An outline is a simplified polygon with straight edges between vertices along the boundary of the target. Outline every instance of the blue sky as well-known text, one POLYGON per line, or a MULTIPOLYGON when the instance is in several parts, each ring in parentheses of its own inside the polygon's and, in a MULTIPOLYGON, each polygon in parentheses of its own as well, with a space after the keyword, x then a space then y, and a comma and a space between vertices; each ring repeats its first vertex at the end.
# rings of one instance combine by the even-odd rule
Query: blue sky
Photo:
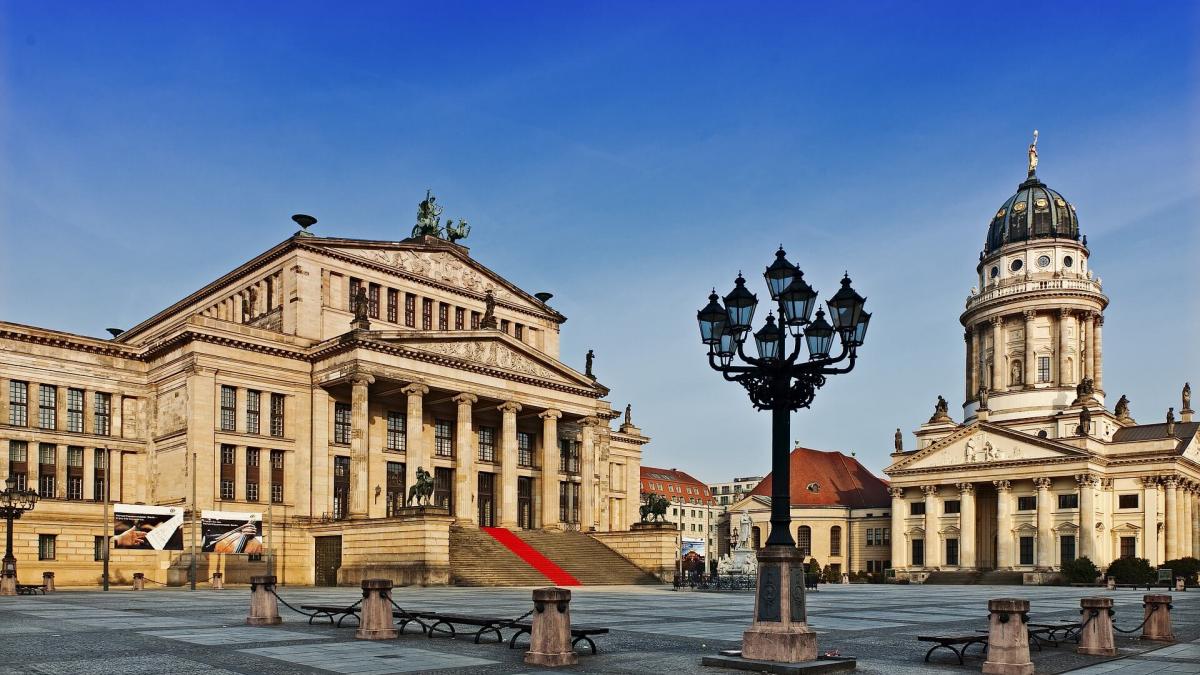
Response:
POLYGON ((830 381, 811 408, 793 417, 793 436, 809 447, 853 451, 873 471, 885 467, 895 426, 910 431, 927 417, 939 392, 957 406, 962 397, 963 339, 958 321, 990 217, 1021 181, 1031 129, 1041 130, 1041 177, 1075 203, 1111 304, 1105 323, 1105 381, 1111 400, 1126 392, 1140 421, 1161 420, 1185 379, 1200 382, 1197 256, 1200 252, 1200 176, 1197 147, 1199 10, 1192 3, 853 3, 435 3, 227 3, 1 3, 0 13, 0 318, 103 337, 105 326, 130 326, 293 233, 292 212, 313 213, 319 235, 390 239, 406 236, 425 188, 434 188, 449 217, 470 219, 472 255, 529 291, 551 291, 564 314, 563 359, 580 369, 588 347, 616 408, 633 402, 635 421, 653 438, 643 462, 688 470, 706 481, 767 471, 770 417, 752 410, 743 391, 707 369, 693 318, 713 284, 725 293, 740 268, 764 296, 760 272, 781 242, 825 299, 848 269, 875 316, 857 369, 830 381))

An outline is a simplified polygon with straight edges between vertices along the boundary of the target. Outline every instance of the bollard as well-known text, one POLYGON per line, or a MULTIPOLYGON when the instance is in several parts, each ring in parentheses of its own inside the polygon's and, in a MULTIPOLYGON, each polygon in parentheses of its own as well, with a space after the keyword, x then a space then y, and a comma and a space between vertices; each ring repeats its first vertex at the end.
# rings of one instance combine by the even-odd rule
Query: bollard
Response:
POLYGON ((1116 582, 1115 577, 1110 577, 1107 577, 1106 585, 1108 590, 1115 590, 1116 586, 1116 582))
POLYGON ((140 572, 135 572, 133 575, 132 590, 138 591, 144 590, 144 573, 140 572))
POLYGON ((55 588, 54 581, 55 573, 51 571, 43 572, 43 589, 45 593, 55 592, 55 588))
POLYGON ((277 600, 274 594, 274 590, 277 578, 271 575, 251 576, 251 594, 250 615, 246 620, 247 625, 276 625, 282 623, 278 610, 277 600))
POLYGON ((1081 613, 1080 620, 1083 625, 1080 635, 1076 653, 1100 656, 1114 656, 1118 653, 1115 648, 1112 615, 1113 599, 1108 597, 1086 597, 1081 599, 1081 613))
POLYGON ((571 597, 571 590, 555 587, 533 589, 534 612, 530 637, 530 649, 525 654, 524 663, 551 667, 576 664, 578 660, 571 641, 569 605, 571 597))
POLYGON ((355 639, 370 640, 396 639, 398 632, 394 627, 391 600, 392 581, 388 579, 365 579, 361 582, 363 599, 361 605, 359 626, 355 634, 355 639))
POLYGON ((1144 624, 1141 638, 1145 640, 1171 642, 1175 640, 1172 629, 1170 614, 1172 608, 1171 596, 1164 594, 1146 594, 1144 598, 1144 624))
POLYGON ((211 579, 211 586, 212 590, 223 590, 223 572, 213 572, 211 579))
POLYGON ((990 599, 987 605, 990 613, 987 658, 982 667, 982 672, 1000 675, 1031 675, 1035 670, 1030 658, 1027 627, 1029 604, 1028 600, 1010 598, 990 599))

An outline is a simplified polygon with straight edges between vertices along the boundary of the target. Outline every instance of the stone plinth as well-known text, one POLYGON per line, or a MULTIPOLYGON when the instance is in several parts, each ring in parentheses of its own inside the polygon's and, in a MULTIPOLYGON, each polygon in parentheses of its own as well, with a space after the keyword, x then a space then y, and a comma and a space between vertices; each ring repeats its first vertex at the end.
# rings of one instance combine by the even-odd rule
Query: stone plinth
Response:
POLYGON ((55 591, 55 572, 47 571, 43 573, 43 590, 47 593, 55 591))
POLYGON ((1144 598, 1144 624, 1141 639, 1146 640, 1172 642, 1176 639, 1173 633, 1170 614, 1172 605, 1171 596, 1163 594, 1146 594, 1144 598))
POLYGON ((7 574, 7 573, 0 577, 0 596, 13 596, 17 595, 17 580, 15 574, 7 574))
POLYGON ((1077 653, 1101 656, 1115 656, 1117 652, 1115 647, 1113 625, 1111 613, 1113 602, 1112 598, 1106 597, 1086 597, 1080 599, 1081 607, 1080 621, 1085 624, 1081 631, 1077 653))
POLYGON ((144 572, 136 572, 133 574, 132 585, 132 590, 137 591, 144 590, 145 582, 144 572))
POLYGON ((673 577, 679 544, 679 533, 673 523, 635 523, 631 530, 625 531, 589 533, 591 537, 602 543, 640 568, 664 581, 669 581, 673 577))
POLYGON ((706 666, 782 675, 822 675, 830 673, 852 672, 856 671, 856 658, 823 658, 811 661, 796 663, 784 663, 747 659, 741 656, 741 652, 736 650, 726 650, 715 656, 704 656, 701 664, 706 666))
POLYGON ((398 632, 393 623, 391 599, 392 580, 387 579, 366 579, 361 582, 363 598, 360 611, 360 622, 355 634, 355 639, 368 640, 396 639, 398 632))
POLYGON ((275 576, 265 575, 251 577, 251 591, 250 614, 246 620, 246 624, 255 626, 268 625, 276 625, 282 623, 278 610, 277 599, 274 594, 275 585, 277 580, 275 576))
POLYGON ((1009 598, 989 599, 989 629, 987 658, 982 667, 982 672, 1000 675, 1030 675, 1035 671, 1029 652, 1027 621, 1029 606, 1029 600, 1009 598))
POLYGON ((212 590, 223 590, 223 573, 219 572, 214 572, 211 577, 211 586, 212 590))
POLYGON ((754 620, 750 628, 743 633, 742 657, 749 660, 791 663, 814 661, 817 657, 816 633, 807 625, 805 594, 805 573, 802 554, 794 546, 766 546, 758 554, 758 571, 754 620))
POLYGON ((674 531, 678 531, 678 526, 674 523, 663 521, 652 521, 650 522, 638 522, 633 524, 630 529, 637 532, 656 531, 662 531, 667 530, 674 531))
MULTIPOLYGON (((396 518, 355 521, 343 521, 327 526, 330 533, 342 535, 342 564, 338 573, 338 583, 343 585, 358 584, 367 579, 390 579, 394 585, 444 585, 450 582, 449 533, 453 519, 446 510, 429 507, 412 507, 396 518)), ((313 528, 313 535, 321 536, 323 528, 313 528)))
POLYGON ((530 648, 525 654, 524 659, 525 663, 549 667, 555 667, 575 664, 579 661, 572 646, 569 605, 571 598, 571 590, 555 587, 533 589, 534 612, 530 636, 530 648))

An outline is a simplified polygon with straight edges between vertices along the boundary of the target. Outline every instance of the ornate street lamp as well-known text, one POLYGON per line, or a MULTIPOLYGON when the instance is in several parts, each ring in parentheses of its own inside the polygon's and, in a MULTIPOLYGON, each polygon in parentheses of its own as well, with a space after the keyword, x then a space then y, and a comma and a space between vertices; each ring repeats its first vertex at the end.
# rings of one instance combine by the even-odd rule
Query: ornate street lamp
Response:
POLYGON ((0 492, 0 516, 4 517, 7 523, 6 538, 6 550, 0 570, 0 595, 16 595, 16 559, 13 553, 13 538, 14 520, 20 518, 23 513, 33 509, 38 499, 37 493, 32 490, 23 490, 17 489, 16 478, 10 475, 5 481, 6 489, 0 492))
POLYGON ((818 389, 825 384, 827 376, 848 373, 854 368, 858 347, 863 344, 871 315, 863 310, 866 300, 853 289, 848 274, 843 278, 840 289, 826 303, 830 320, 820 308, 812 318, 817 292, 803 280, 803 273, 787 259, 782 246, 763 274, 777 311, 768 314, 765 325, 753 334, 758 357, 749 357, 743 349, 758 300, 745 286, 745 280, 739 273, 733 291, 725 296, 723 309, 714 291, 707 306, 697 313, 703 343, 709 347, 709 365, 726 379, 744 386, 755 408, 772 411, 772 476, 770 532, 765 547, 758 551, 758 580, 754 622, 744 634, 742 657, 748 659, 796 662, 814 660, 817 655, 815 633, 807 626, 804 587, 804 562, 790 531, 790 412, 809 407, 818 389), (832 356, 834 334, 840 338, 840 351, 832 356), (800 358, 802 345, 807 347, 807 358, 800 358))

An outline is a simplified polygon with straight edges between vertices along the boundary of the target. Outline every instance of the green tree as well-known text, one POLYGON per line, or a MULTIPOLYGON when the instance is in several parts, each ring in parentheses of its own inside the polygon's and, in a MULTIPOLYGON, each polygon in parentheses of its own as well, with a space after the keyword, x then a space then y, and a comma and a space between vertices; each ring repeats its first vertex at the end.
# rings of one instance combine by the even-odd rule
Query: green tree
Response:
POLYGON ((1143 585, 1153 583, 1157 577, 1156 571, 1146 558, 1127 557, 1118 559, 1112 562, 1106 571, 1106 575, 1114 577, 1117 583, 1143 585))
POLYGON ((1167 561, 1159 567, 1172 570, 1173 574, 1178 577, 1182 577, 1189 581, 1195 583, 1200 572, 1200 559, 1190 556, 1186 556, 1181 558, 1167 561))
POLYGON ((1090 558, 1083 556, 1068 562, 1062 565, 1062 572, 1069 583, 1094 583, 1099 575, 1099 569, 1090 558))

